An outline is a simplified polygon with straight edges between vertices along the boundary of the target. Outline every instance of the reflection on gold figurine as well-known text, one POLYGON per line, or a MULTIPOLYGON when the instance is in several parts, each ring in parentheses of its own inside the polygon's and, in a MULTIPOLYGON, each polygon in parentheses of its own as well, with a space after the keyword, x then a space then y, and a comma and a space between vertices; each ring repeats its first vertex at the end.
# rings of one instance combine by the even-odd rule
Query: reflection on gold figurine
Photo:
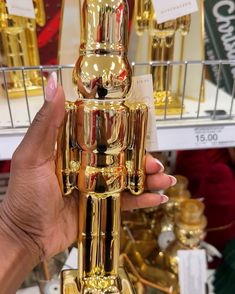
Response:
POLYGON ((66 114, 64 123, 59 133, 57 148, 57 174, 63 195, 70 195, 78 190, 79 198, 78 266, 78 270, 62 272, 62 293, 88 293, 92 294, 113 293, 131 293, 132 289, 123 268, 119 268, 120 226, 120 194, 125 189, 129 189, 132 194, 137 195, 143 192, 145 177, 143 166, 148 111, 146 104, 136 103, 127 103, 125 99, 131 85, 131 70, 127 58, 128 22, 128 8, 126 0, 83 0, 79 1, 81 14, 81 35, 80 54, 75 66, 73 74, 73 82, 78 95, 77 102, 66 102, 66 114))
MULTIPOLYGON (((35 13, 36 19, 32 19, 20 16, 10 15, 8 11, 6 0, 0 1, 0 66, 7 67, 19 67, 38 66, 40 65, 36 31, 36 24, 41 26, 45 25, 45 13, 43 0, 34 0, 35 13)), ((6 74, 7 85, 3 85, 3 87, 7 86, 8 90, 9 96, 13 98, 24 96, 25 92, 24 83, 26 87, 28 95, 34 95, 42 93, 42 78, 39 71, 35 70, 25 71, 23 77, 22 70, 12 70, 6 74)))

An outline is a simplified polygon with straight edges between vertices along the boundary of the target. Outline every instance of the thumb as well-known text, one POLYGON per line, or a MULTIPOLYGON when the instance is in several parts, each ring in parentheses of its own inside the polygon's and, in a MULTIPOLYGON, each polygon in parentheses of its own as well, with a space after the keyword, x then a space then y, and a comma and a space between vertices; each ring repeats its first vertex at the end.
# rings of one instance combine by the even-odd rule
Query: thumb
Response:
POLYGON ((23 140, 15 152, 13 159, 18 162, 24 166, 38 166, 53 158, 54 156, 55 144, 57 135, 57 131, 61 124, 62 124, 65 112, 65 101, 64 92, 61 86, 57 82, 57 76, 54 71, 50 76, 46 88, 46 95, 44 104, 36 115, 23 140))

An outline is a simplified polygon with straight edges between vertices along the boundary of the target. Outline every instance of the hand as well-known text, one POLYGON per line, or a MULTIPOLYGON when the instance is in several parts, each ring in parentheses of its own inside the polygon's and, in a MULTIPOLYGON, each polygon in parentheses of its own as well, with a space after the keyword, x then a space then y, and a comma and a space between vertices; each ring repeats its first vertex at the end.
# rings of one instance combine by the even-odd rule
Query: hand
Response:
MULTIPOLYGON (((0 207, 0 214, 5 230, 10 236, 28 249, 32 253, 36 264, 41 260, 52 256, 64 250, 76 240, 78 228, 78 217, 79 209, 76 195, 69 197, 62 197, 62 196, 55 173, 54 150, 58 129, 63 122, 64 114, 64 93, 62 87, 57 84, 55 75, 52 75, 48 82, 46 93, 47 97, 43 106, 36 116, 22 142, 15 152, 12 160, 11 173, 7 195, 0 207)), ((150 190, 165 189, 175 183, 175 178, 164 174, 162 164, 150 155, 146 156, 146 189, 150 190)), ((147 192, 139 196, 134 196, 124 191, 122 198, 122 209, 132 209, 144 207, 155 206, 167 201, 167 197, 163 195, 147 192)))

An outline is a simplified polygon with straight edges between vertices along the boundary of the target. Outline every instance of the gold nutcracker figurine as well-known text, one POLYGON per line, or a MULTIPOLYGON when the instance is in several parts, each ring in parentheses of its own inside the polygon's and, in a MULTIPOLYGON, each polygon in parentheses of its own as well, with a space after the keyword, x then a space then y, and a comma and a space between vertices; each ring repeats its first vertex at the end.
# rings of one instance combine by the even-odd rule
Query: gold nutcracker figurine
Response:
POLYGON ((166 61, 173 61, 174 57, 175 43, 175 36, 178 30, 182 40, 180 45, 181 59, 184 48, 184 38, 189 32, 191 21, 191 15, 187 15, 171 20, 159 24, 156 18, 156 14, 151 0, 135 0, 135 27, 138 35, 142 35, 147 30, 149 34, 149 59, 152 61, 157 61, 161 63, 156 66, 154 64, 152 71, 154 87, 155 111, 157 115, 163 115, 165 112, 170 115, 175 114, 180 114, 183 106, 180 100, 179 93, 175 94, 172 90, 172 66, 166 67, 166 61))
MULTIPOLYGON (((37 42, 36 29, 36 24, 41 26, 45 25, 45 13, 43 0, 33 0, 35 9, 35 13, 36 19, 32 19, 20 16, 10 15, 8 11, 7 5, 5 0, 0 2, 0 66, 6 67, 39 66, 40 62, 37 42)), ((24 82, 26 87, 28 95, 36 95, 42 93, 42 78, 39 71, 35 70, 28 70, 24 71, 24 78, 21 70, 12 70, 7 75, 7 85, 9 97, 13 98, 20 97, 25 95, 25 91, 24 82)))
MULTIPOLYGON (((165 62, 174 60, 174 52, 175 34, 179 31, 181 35, 182 40, 188 34, 190 26, 191 20, 191 16, 187 15, 180 17, 175 20, 168 21, 158 25, 155 14, 154 12, 152 15, 152 24, 150 40, 150 60, 155 61, 165 62)), ((172 66, 160 65, 153 67, 154 94, 155 102, 155 111, 157 115, 161 115, 165 113, 170 115, 175 114, 180 114, 183 106, 179 97, 178 94, 174 94, 172 90, 172 66)), ((183 52, 184 41, 182 41, 181 44, 182 48, 179 49, 183 52)))
POLYGON ((64 123, 59 133, 57 148, 57 174, 63 195, 71 195, 76 189, 79 194, 78 270, 70 271, 64 271, 62 275, 62 293, 70 294, 81 293, 98 294, 107 293, 130 293, 132 289, 123 268, 118 265, 120 241, 120 196, 123 189, 128 189, 132 194, 137 195, 143 192, 145 177, 143 167, 143 163, 145 151, 145 137, 148 113, 146 104, 134 103, 127 103, 126 98, 131 85, 131 70, 127 58, 128 24, 128 8, 126 0, 80 0, 81 24, 81 37, 80 54, 73 73, 73 81, 79 95, 77 102, 66 102, 66 115, 64 123))

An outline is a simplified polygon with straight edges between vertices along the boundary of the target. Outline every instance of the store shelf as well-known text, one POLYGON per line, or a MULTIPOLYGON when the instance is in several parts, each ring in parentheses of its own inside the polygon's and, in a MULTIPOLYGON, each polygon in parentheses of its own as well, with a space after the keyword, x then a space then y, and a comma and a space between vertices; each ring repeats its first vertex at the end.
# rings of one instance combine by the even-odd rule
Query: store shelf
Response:
MULTIPOLYGON (((233 101, 234 92, 230 95, 226 93, 208 81, 203 84, 205 91, 205 98, 203 103, 198 99, 190 99, 184 98, 184 108, 180 115, 164 115, 156 117, 156 126, 158 143, 155 149, 160 151, 169 150, 182 150, 208 148, 229 147, 235 146, 235 107, 233 101)), ((27 130, 28 126, 43 103, 44 99, 43 95, 37 96, 29 96, 26 98, 7 99, 6 93, 2 90, 0 93, 0 160, 11 158, 14 151, 18 146, 27 130)), ((52 67, 61 73, 61 67, 52 67)), ((71 69, 71 66, 65 68, 71 69)), ((197 92, 200 93, 200 87, 197 92)), ((202 84, 198 86, 202 87, 202 84)))
POLYGON ((198 113, 198 102, 196 101, 185 99, 184 103, 185 105, 185 110, 183 116, 168 117, 163 120, 157 120, 158 150, 178 150, 201 149, 208 148, 231 147, 235 146, 235 105, 232 96, 221 90, 217 91, 217 87, 209 81, 205 81, 205 102, 200 103, 200 109, 198 113), (215 110, 220 113, 213 117, 214 111, 215 110), (215 98, 217 94, 217 101, 215 106, 215 98), (211 110, 211 114, 207 113, 211 110))

